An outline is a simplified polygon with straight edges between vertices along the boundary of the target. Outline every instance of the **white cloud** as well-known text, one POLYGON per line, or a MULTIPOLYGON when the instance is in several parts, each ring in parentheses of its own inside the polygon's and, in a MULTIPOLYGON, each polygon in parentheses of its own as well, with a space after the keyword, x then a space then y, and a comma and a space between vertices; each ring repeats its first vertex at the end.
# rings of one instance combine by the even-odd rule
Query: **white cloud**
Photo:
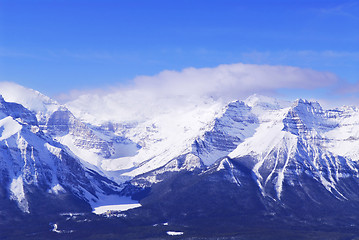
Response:
POLYGON ((135 84, 135 88, 146 90, 162 95, 193 95, 232 98, 242 98, 250 94, 255 93, 265 94, 270 93, 274 93, 281 88, 288 88, 311 89, 329 86, 335 83, 338 79, 334 74, 326 72, 320 72, 308 69, 303 69, 295 67, 283 66, 255 65, 245 64, 233 64, 229 65, 223 65, 213 68, 188 68, 181 71, 164 71, 154 76, 141 76, 134 79, 135 84))
POLYGON ((223 65, 213 68, 187 68, 181 71, 171 71, 167 70, 153 76, 141 76, 134 78, 132 86, 125 86, 115 87, 106 91, 102 89, 98 91, 94 90, 86 93, 77 92, 71 97, 75 99, 66 103, 69 107, 76 115, 93 122, 100 122, 106 119, 116 121, 129 121, 147 118, 162 113, 170 111, 185 111, 194 105, 200 105, 205 106, 214 101, 223 100, 227 102, 232 100, 243 99, 254 93, 275 96, 280 89, 304 89, 311 90, 331 86, 339 80, 334 74, 326 72, 320 72, 309 69, 285 66, 254 65, 240 64, 223 65))

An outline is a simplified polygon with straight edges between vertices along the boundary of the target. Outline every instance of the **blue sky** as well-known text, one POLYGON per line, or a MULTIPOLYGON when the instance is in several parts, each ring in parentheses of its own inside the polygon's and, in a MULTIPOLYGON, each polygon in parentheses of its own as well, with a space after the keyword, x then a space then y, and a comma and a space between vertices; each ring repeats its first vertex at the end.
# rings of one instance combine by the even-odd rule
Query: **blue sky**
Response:
MULTIPOLYGON (((0 0, 0 81, 12 81, 38 90, 52 96, 78 89, 83 90, 130 83, 139 75, 153 75, 165 70, 180 70, 190 67, 199 68, 208 67, 212 68, 222 64, 244 63, 251 64, 285 65, 331 72, 337 75, 341 86, 352 86, 359 89, 356 84, 359 80, 359 5, 358 1, 302 0, 285 1, 209 0, 174 0, 170 1, 148 0, 70 0, 0 0)), ((312 89, 310 98, 317 94, 321 99, 331 93, 339 85, 312 89)), ((293 89, 277 89, 284 94, 307 94, 305 91, 293 89)), ((341 91, 347 94, 356 94, 356 91, 341 91)))

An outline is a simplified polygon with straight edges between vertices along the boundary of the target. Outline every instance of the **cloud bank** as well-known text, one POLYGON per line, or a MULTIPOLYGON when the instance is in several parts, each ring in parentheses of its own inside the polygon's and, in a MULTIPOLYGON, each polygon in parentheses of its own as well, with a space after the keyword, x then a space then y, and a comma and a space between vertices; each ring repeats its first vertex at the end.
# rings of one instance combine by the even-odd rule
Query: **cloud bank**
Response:
POLYGON ((240 64, 221 65, 213 68, 187 68, 181 71, 171 71, 167 70, 153 76, 139 76, 134 79, 131 86, 114 87, 106 91, 93 91, 89 93, 82 93, 76 92, 75 99, 67 103, 71 110, 82 116, 88 115, 89 116, 97 115, 96 119, 101 119, 101 116, 113 116, 112 119, 130 120, 140 116, 145 117, 160 112, 165 112, 175 108, 184 109, 188 106, 195 104, 200 104, 222 100, 226 102, 239 99, 244 99, 250 95, 257 94, 276 96, 281 89, 293 89, 310 90, 328 87, 333 85, 338 82, 338 77, 332 73, 315 71, 310 69, 304 69, 295 67, 285 66, 255 65, 238 63, 240 64))
POLYGON ((309 69, 305 69, 294 67, 284 66, 254 65, 240 64, 223 65, 213 68, 188 68, 181 71, 164 71, 154 76, 141 76, 134 79, 135 88, 147 91, 153 92, 159 95, 187 95, 206 96, 230 98, 242 98, 254 93, 265 94, 275 94, 277 90, 283 88, 312 89, 331 86, 339 80, 334 74, 326 72, 320 72, 309 69))

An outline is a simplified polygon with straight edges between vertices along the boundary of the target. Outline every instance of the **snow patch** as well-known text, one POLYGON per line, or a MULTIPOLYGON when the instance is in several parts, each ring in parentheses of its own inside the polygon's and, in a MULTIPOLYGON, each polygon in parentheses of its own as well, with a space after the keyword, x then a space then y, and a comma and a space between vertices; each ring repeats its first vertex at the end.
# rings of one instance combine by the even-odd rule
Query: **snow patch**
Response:
POLYGON ((50 223, 51 226, 52 224, 52 228, 53 227, 51 231, 57 233, 61 234, 62 233, 68 233, 66 234, 71 233, 75 232, 72 230, 58 230, 58 224, 55 223, 53 224, 50 223))
POLYGON ((50 143, 45 143, 44 145, 49 151, 51 153, 57 157, 61 159, 61 154, 60 154, 62 149, 57 147, 55 147, 49 144, 50 143))
POLYGON ((60 232, 62 231, 58 230, 58 226, 55 222, 55 224, 53 224, 53 228, 52 231, 58 233, 62 233, 60 232))
POLYGON ((11 195, 10 197, 11 199, 16 201, 18 205, 19 208, 24 212, 29 213, 29 208, 28 203, 25 196, 23 182, 22 176, 17 177, 19 178, 14 178, 11 183, 10 185, 10 189, 11 195))
POLYGON ((130 209, 141 207, 141 204, 136 204, 136 203, 134 204, 125 204, 111 205, 107 205, 94 208, 94 209, 93 213, 98 214, 103 214, 109 211, 126 211, 130 209))
POLYGON ((167 235, 174 236, 179 236, 184 234, 184 232, 172 231, 167 231, 167 235))
POLYGON ((141 203, 140 205, 137 201, 130 199, 132 198, 121 196, 123 197, 121 197, 117 195, 102 195, 97 202, 94 201, 90 202, 91 205, 93 209, 93 213, 98 214, 103 214, 109 211, 126 211, 130 209, 141 207, 141 203))
POLYGON ((57 137, 56 140, 60 143, 67 146, 74 154, 82 160, 95 166, 98 166, 102 159, 99 155, 90 150, 86 149, 82 149, 78 147, 74 144, 75 142, 75 138, 70 134, 68 134, 62 137, 57 137))
POLYGON ((57 184, 55 185, 48 190, 48 192, 54 194, 64 193, 67 191, 59 184, 57 184))
POLYGON ((22 126, 16 121, 11 117, 9 116, 2 119, 0 121, 0 132, 1 136, 0 137, 0 141, 6 139, 7 139, 12 136, 19 132, 22 128, 22 126))

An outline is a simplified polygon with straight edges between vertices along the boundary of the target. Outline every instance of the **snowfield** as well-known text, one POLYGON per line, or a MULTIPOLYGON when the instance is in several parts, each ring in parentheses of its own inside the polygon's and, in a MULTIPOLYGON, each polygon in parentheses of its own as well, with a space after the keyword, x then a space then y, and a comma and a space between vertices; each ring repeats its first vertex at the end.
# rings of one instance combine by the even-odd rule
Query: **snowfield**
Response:
POLYGON ((135 208, 141 207, 141 203, 140 205, 137 201, 135 201, 128 197, 120 197, 116 195, 104 195, 100 196, 98 201, 90 203, 93 209, 93 213, 98 214, 103 214, 109 211, 124 211, 135 208))
POLYGON ((167 231, 167 235, 174 236, 179 236, 184 234, 184 232, 172 231, 167 231))

